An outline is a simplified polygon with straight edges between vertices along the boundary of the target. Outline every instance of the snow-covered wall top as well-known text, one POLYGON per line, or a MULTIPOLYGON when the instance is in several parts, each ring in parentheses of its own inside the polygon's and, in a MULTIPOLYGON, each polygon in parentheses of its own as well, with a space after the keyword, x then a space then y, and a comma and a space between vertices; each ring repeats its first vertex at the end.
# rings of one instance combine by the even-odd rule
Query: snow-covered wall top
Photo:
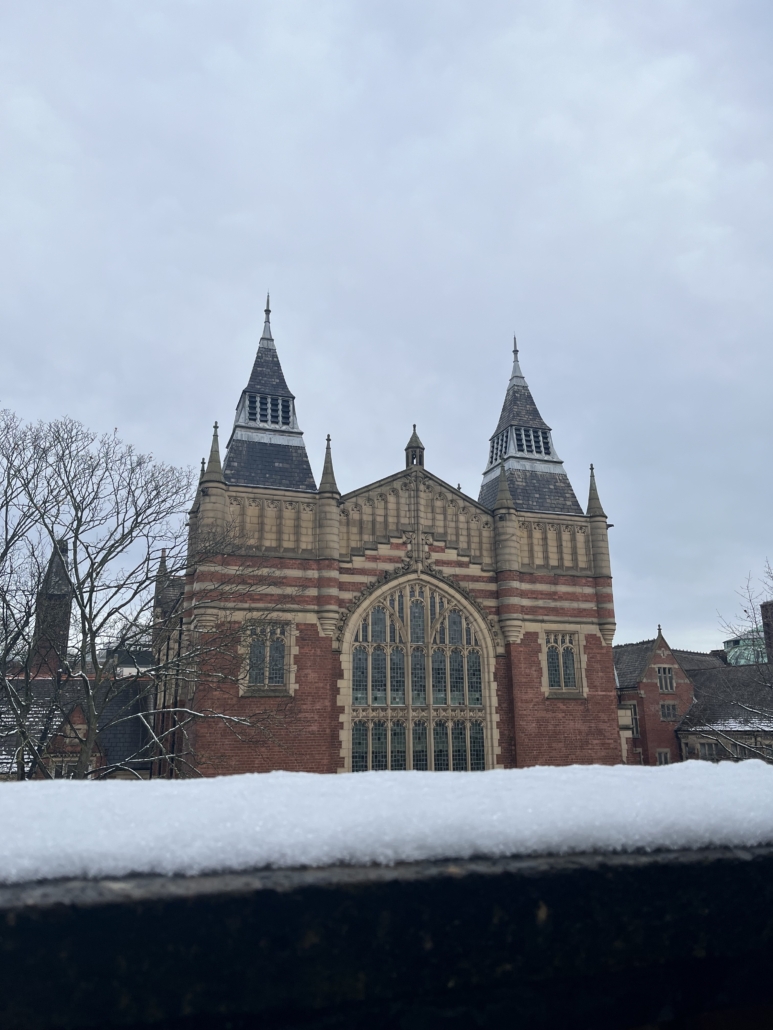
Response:
POLYGON ((282 772, 190 781, 31 782, 0 785, 0 883, 66 877, 112 877, 130 874, 186 875, 257 868, 363 864, 458 858, 759 845, 773 843, 773 767, 756 760, 738 764, 690 762, 668 767, 546 767, 482 773, 374 773, 332 776, 282 772))

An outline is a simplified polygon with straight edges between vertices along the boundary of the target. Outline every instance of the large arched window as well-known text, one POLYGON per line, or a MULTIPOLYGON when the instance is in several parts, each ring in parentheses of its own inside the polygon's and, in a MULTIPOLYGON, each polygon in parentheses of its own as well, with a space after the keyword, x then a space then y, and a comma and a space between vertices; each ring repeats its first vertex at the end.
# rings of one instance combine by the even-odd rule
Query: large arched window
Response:
POLYGON ((351 771, 393 769, 473 771, 486 769, 486 735, 484 729, 484 653, 470 614, 449 595, 427 584, 415 583, 394 589, 389 595, 374 604, 358 622, 352 645, 351 662, 351 771))

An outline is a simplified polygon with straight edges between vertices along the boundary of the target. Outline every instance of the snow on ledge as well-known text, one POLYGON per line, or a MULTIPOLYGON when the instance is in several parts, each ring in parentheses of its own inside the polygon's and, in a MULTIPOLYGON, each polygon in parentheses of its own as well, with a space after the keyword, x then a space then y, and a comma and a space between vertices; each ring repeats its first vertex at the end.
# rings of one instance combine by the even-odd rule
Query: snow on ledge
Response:
POLYGON ((471 774, 410 772, 325 775, 280 772, 184 781, 28 782, 0 785, 0 882, 9 883, 64 877, 113 877, 131 874, 191 875, 221 871, 342 864, 390 864, 406 861, 608 851, 626 851, 773 844, 773 766, 752 759, 738 764, 692 762, 659 768, 620 766, 541 767, 471 774))

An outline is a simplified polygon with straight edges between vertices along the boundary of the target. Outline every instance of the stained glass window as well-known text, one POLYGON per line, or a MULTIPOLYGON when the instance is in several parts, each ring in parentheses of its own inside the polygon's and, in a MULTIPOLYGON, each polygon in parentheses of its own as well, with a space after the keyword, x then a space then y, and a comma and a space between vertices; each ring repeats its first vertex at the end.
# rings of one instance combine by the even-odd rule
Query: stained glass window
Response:
POLYGON ((285 659, 286 655, 286 635, 289 628, 283 624, 261 624, 249 628, 249 646, 247 668, 247 685, 257 688, 285 687, 287 674, 285 659))
POLYGON ((485 770, 485 759, 484 736, 483 724, 476 721, 470 722, 470 769, 473 771, 481 771, 485 770))
POLYGON ((447 701, 446 676, 446 659, 445 652, 441 650, 435 650, 432 655, 432 703, 435 705, 445 705, 447 701))
POLYGON ((549 690, 561 689, 561 682, 559 656, 559 651, 558 646, 548 646, 547 655, 548 681, 549 690))
POLYGON ((450 697, 450 704, 454 706, 464 705, 464 660, 461 650, 452 650, 449 656, 449 675, 450 697))
POLYGON ((354 649, 353 660, 353 703, 357 705, 367 705, 368 701, 367 693, 368 663, 368 657, 366 649, 362 647, 358 647, 354 649))
POLYGON ((269 685, 283 685, 285 676, 285 643, 282 638, 278 637, 271 640, 270 646, 269 669, 269 685))
POLYGON ((562 657, 564 689, 569 690, 576 690, 575 659, 574 650, 570 647, 564 647, 562 650, 562 657))
POLYGON ((410 638, 412 643, 424 643, 425 639, 424 610, 424 605, 421 601, 415 600, 411 602, 410 611, 410 638))
POLYGON ((551 691, 577 691, 579 686, 575 649, 575 633, 554 633, 546 633, 547 653, 548 686, 551 691))
POLYGON ((371 732, 371 768, 375 771, 383 771, 387 769, 387 724, 383 721, 377 721, 372 723, 371 732))
POLYGON ((483 704, 482 692, 481 658, 478 652, 473 651, 468 653, 467 659, 468 681, 468 702, 470 706, 479 706, 483 704))
POLYGON ((371 658, 371 703, 374 705, 386 705, 387 701, 386 651, 382 648, 377 648, 373 650, 371 658))
POLYGON ((391 730, 390 768, 397 771, 406 769, 407 765, 406 728, 404 723, 392 723, 391 730))
POLYGON ((414 649, 411 654, 411 668, 412 702, 415 705, 425 705, 427 701, 426 692, 426 665, 425 654, 422 649, 414 649))
POLYGON ((376 607, 371 614, 371 640, 374 642, 386 642, 386 612, 382 607, 376 607))
POLYGON ((446 722, 442 720, 435 722, 433 729, 434 763, 434 767, 435 771, 449 771, 449 765, 448 736, 446 722))
POLYGON ((412 740, 413 748, 413 769, 420 771, 427 771, 428 769, 427 723, 423 721, 418 721, 413 724, 412 740))
POLYGON ((449 644, 454 645, 458 645, 462 644, 462 619, 461 614, 457 611, 451 611, 448 616, 449 644))
MULTIPOLYGON (((386 769, 447 770, 485 769, 486 765, 485 740, 483 724, 485 665, 471 620, 458 602, 419 582, 394 588, 387 598, 375 602, 357 618, 357 629, 352 647, 352 705, 358 709, 352 723, 352 768, 386 769), (454 719, 447 720, 448 705, 453 705, 454 719)), ((562 670, 559 654, 559 676, 562 670)))
POLYGON ((353 724, 352 735, 352 772, 368 771, 368 724, 363 721, 358 721, 353 724))
POLYGON ((456 721, 452 723, 451 733, 452 741, 452 767, 454 771, 467 771, 467 749, 466 726, 463 721, 456 721))
POLYGON ((258 685, 262 686, 265 682, 265 665, 266 651, 264 639, 254 638, 250 646, 249 671, 248 681, 250 685, 258 685))
POLYGON ((390 662, 390 701, 392 705, 401 706, 405 705, 406 698, 405 687, 405 656, 402 648, 396 648, 391 651, 390 662))

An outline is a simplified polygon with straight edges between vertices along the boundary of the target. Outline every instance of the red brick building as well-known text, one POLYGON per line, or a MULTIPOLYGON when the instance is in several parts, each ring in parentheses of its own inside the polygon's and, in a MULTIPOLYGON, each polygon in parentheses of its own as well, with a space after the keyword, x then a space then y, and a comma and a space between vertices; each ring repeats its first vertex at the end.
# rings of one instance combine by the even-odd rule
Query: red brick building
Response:
MULTIPOLYGON (((286 384, 272 336, 268 307, 263 334, 221 463, 217 427, 191 515, 191 570, 179 603, 186 634, 213 646, 192 689, 196 704, 244 720, 240 728, 216 719, 195 723, 193 744, 198 769, 208 775, 278 769, 326 772, 386 769, 472 770, 540 764, 613 763, 622 761, 612 650, 615 625, 606 520, 592 473, 587 511, 581 508, 521 371, 516 350, 501 415, 490 441, 479 498, 471 498, 430 472, 415 426, 400 467, 390 476, 342 495, 336 485, 329 439, 319 487, 310 468, 292 394, 286 384)), ((169 583, 161 583, 165 610, 170 611, 169 583)))

